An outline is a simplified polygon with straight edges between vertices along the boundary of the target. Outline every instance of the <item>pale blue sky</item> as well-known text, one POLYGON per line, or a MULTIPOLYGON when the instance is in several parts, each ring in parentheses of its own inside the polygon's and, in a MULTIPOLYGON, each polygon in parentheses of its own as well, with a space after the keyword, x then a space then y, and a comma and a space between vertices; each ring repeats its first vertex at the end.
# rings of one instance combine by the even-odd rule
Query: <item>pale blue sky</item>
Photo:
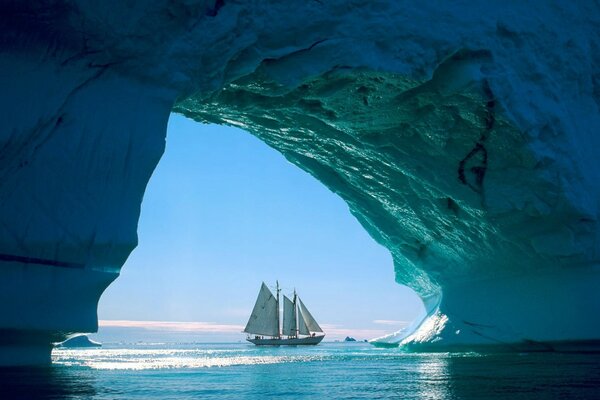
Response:
MULTIPOLYGON (((211 322, 232 327, 219 332, 203 333, 201 324, 183 326, 182 330, 200 340, 236 340, 245 337, 236 328, 245 325, 262 280, 272 286, 278 278, 285 292, 291 292, 295 287, 317 320, 329 330, 332 339, 352 331, 358 336, 394 331, 402 325, 392 321, 411 321, 421 310, 420 301, 410 290, 395 283, 391 257, 386 249, 374 242, 349 212, 345 203, 311 176, 285 160, 283 156, 251 135, 238 129, 212 125, 202 125, 173 114, 168 127, 166 152, 150 181, 144 198, 138 230, 139 243, 122 270, 121 276, 107 289, 99 304, 99 319, 111 320, 211 322)), ((116 328, 100 328, 100 336, 116 328)))

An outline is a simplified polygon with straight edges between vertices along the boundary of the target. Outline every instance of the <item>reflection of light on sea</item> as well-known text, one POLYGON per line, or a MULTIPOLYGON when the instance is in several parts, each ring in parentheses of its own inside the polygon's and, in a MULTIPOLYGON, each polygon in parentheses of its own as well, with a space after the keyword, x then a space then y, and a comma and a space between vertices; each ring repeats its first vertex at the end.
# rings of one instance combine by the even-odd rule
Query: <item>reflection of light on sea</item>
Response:
POLYGON ((323 356, 260 356, 240 355, 240 350, 214 350, 150 349, 80 349, 74 350, 61 349, 53 351, 53 362, 58 365, 73 366, 82 366, 97 369, 124 370, 167 369, 178 368, 192 368, 223 367, 240 365, 277 364, 286 363, 316 361, 322 360, 323 356))
POLYGON ((419 384, 416 388, 419 394, 419 398, 431 400, 441 400, 450 399, 452 394, 450 384, 449 375, 448 360, 451 356, 447 353, 431 353, 429 354, 422 354, 415 366, 416 371, 418 375, 418 380, 419 384))

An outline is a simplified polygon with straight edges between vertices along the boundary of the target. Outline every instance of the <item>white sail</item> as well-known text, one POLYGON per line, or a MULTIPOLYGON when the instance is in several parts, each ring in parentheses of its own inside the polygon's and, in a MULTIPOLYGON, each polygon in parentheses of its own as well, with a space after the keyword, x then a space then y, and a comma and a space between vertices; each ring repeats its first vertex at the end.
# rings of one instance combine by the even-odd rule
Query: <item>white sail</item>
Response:
POLYGON ((268 288, 263 282, 257 299, 251 315, 244 331, 248 333, 272 336, 279 336, 278 313, 277 301, 276 299, 268 288))
POLYGON ((296 336, 296 312, 294 304, 291 300, 284 295, 283 298, 283 317, 282 334, 289 336, 296 336))
MULTIPOLYGON (((306 331, 311 332, 323 332, 321 328, 300 299, 298 296, 297 298, 299 309, 299 314, 301 317, 303 323, 299 322, 299 326, 305 325, 306 331)), ((301 331, 300 334, 308 334, 310 333, 305 333, 301 331)))
POLYGON ((309 331, 305 321, 305 319, 301 309, 299 307, 298 309, 298 333, 302 335, 310 335, 310 331, 309 331))

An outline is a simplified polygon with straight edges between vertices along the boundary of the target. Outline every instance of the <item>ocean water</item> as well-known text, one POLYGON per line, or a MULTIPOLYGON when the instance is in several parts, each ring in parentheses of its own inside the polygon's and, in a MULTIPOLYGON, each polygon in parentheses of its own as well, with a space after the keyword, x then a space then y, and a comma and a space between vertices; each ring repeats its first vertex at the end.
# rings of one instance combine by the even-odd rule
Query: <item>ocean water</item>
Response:
POLYGON ((443 353, 407 353, 399 349, 377 349, 365 343, 325 343, 312 347, 257 347, 243 343, 229 344, 190 344, 139 343, 134 344, 105 344, 102 348, 84 349, 60 349, 53 352, 53 365, 49 367, 0 369, 0 398, 45 399, 343 399, 600 399, 600 357, 596 354, 567 354, 545 353, 513 354, 443 353))

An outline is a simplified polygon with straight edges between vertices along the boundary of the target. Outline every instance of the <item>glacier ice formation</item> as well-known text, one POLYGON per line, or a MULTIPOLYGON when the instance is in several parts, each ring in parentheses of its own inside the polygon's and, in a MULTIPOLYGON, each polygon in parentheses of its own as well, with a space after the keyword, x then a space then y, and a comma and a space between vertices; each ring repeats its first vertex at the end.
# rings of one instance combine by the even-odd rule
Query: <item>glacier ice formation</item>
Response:
POLYGON ((143 0, 110 4, 80 0, 42 0, 34 2, 5 1, 0 4, 2 128, 0 136, 0 259, 1 267, 0 363, 47 362, 51 344, 76 333, 97 330, 96 302, 104 289, 113 281, 137 241, 136 228, 144 188, 164 149, 166 121, 171 110, 203 123, 235 125, 251 132, 341 196, 367 231, 393 254, 397 282, 413 288, 423 299, 430 317, 412 334, 393 337, 414 348, 438 349, 498 345, 511 349, 567 349, 593 346, 600 338, 600 300, 599 175, 600 38, 597 33, 600 13, 594 3, 545 2, 513 3, 477 1, 457 6, 445 2, 343 1, 143 0))

